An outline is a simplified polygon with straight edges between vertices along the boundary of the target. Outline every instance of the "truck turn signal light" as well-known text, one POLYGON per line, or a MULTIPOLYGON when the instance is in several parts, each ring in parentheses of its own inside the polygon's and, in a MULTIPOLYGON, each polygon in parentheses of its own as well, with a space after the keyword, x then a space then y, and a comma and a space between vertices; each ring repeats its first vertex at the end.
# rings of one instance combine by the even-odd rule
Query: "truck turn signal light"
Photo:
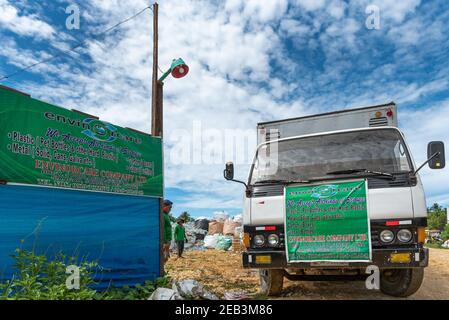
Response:
POLYGON ((419 227, 418 230, 418 243, 423 244, 425 243, 426 236, 425 229, 424 227, 419 227))
POLYGON ((249 233, 244 233, 243 238, 243 244, 245 248, 249 248, 250 246, 250 237, 249 233))

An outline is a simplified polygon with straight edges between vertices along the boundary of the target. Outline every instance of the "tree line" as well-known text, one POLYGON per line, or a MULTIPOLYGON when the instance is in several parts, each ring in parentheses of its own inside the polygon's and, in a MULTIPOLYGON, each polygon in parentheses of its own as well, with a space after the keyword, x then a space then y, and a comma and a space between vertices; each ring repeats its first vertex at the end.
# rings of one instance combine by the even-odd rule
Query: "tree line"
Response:
POLYGON ((445 240, 449 239, 449 227, 447 213, 447 208, 443 208, 443 207, 436 203, 429 208, 428 209, 428 229, 431 230, 438 230, 443 231, 441 237, 445 240))

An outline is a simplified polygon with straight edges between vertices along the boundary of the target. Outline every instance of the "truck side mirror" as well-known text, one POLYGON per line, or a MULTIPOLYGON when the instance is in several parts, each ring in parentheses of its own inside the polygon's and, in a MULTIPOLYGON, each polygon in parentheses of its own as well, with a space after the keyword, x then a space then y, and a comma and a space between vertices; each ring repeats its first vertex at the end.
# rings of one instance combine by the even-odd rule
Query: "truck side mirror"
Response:
POLYGON ((226 165, 225 169, 223 173, 226 180, 236 182, 244 185, 246 190, 246 193, 250 192, 250 191, 247 184, 245 182, 238 180, 234 180, 234 166, 233 162, 227 162, 226 165))
POLYGON ((224 176, 226 180, 233 180, 234 178, 234 166, 233 162, 228 162, 227 164, 226 162, 226 167, 224 172, 224 176))
POLYGON ((432 159, 429 162, 429 167, 432 169, 443 169, 445 166, 445 152, 444 143, 440 141, 433 141, 428 144, 428 146, 427 155, 428 159, 432 159))

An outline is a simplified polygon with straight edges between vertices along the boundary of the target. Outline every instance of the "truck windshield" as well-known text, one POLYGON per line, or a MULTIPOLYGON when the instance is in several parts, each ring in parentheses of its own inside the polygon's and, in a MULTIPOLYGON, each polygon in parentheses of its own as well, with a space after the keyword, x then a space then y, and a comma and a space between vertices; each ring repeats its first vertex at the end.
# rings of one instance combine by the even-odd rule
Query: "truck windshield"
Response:
POLYGON ((394 129, 377 129, 373 130, 357 131, 285 140, 274 143, 263 144, 258 150, 250 180, 251 184, 261 183, 265 181, 273 182, 280 181, 303 181, 335 177, 341 171, 346 171, 363 169, 393 173, 407 172, 411 170, 409 155, 399 132, 394 129))

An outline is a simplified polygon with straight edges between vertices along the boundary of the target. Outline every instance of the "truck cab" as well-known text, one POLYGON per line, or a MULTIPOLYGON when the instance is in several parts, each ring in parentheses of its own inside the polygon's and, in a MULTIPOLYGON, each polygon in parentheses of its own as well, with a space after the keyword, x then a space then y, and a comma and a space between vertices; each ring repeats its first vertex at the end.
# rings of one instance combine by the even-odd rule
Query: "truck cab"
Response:
MULTIPOLYGON (((397 108, 394 103, 258 124, 258 136, 259 144, 246 182, 238 181, 245 185, 243 224, 245 251, 242 256, 244 268, 260 269, 260 279, 262 292, 269 295, 281 294, 284 279, 305 281, 334 280, 365 280, 373 268, 377 268, 380 288, 385 294, 402 297, 411 295, 418 290, 422 282, 425 268, 428 264, 428 250, 424 247, 427 212, 424 189, 418 172, 427 162, 432 169, 444 169, 444 145, 438 141, 429 143, 427 161, 418 168, 414 162, 404 135, 398 128, 397 108), (343 202, 353 198, 333 199, 340 185, 359 183, 358 190, 365 192, 359 206, 347 206, 343 209, 343 202), (364 244, 369 247, 362 259, 355 258, 354 252, 364 244), (344 212, 348 207, 361 209, 353 217, 344 212), (353 225, 355 232, 364 241, 358 241, 350 230, 353 225), (327 202, 338 205, 325 207, 319 205, 327 202), (335 242, 337 236, 349 242, 335 242), (308 192, 312 195, 301 197, 296 195, 308 192), (300 206, 307 203, 307 210, 300 206)), ((235 181, 233 163, 228 163, 224 172, 225 179, 235 181)))

